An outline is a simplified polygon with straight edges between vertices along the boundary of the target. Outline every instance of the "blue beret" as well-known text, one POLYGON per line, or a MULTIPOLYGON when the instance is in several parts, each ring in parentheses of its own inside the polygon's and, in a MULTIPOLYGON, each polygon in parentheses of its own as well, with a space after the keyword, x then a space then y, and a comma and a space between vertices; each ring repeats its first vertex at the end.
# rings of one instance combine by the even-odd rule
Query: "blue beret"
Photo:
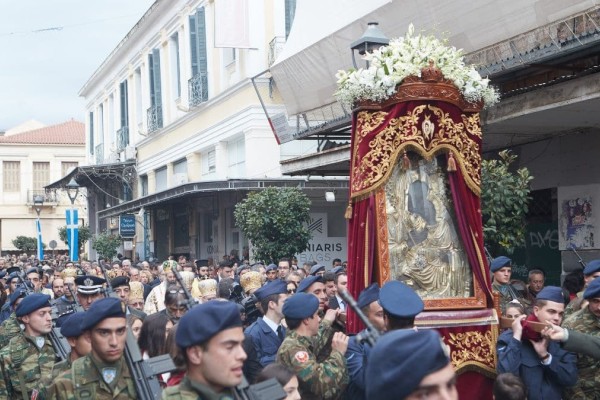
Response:
POLYGON ((379 293, 379 302, 386 312, 398 318, 411 318, 423 311, 424 307, 423 301, 415 291, 406 285, 396 280, 386 283, 381 289, 379 293))
POLYGON ((26 289, 22 287, 19 287, 10 295, 9 300, 9 305, 12 306, 13 306, 16 301, 20 298, 25 296, 26 294, 26 289))
POLYGON ((316 264, 312 266, 309 273, 310 275, 314 275, 319 272, 324 271, 325 271, 325 266, 320 264, 316 264))
POLYGON ((596 259, 591 261, 586 265, 586 266, 583 271, 584 275, 591 275, 596 272, 600 271, 600 259, 596 259))
POLYGON ((110 281, 110 284, 113 289, 114 289, 121 286, 129 286, 130 278, 123 276, 118 276, 110 281))
POLYGON ((274 264, 269 264, 266 268, 266 272, 272 271, 273 270, 277 270, 278 266, 274 264))
POLYGON ((282 310, 285 317, 295 319, 304 319, 313 316, 319 307, 319 299, 315 295, 306 293, 297 293, 285 300, 282 310))
POLYGON ((589 283, 587 288, 585 290, 583 295, 584 299, 599 298, 600 298, 600 278, 595 278, 589 283))
POLYGON ((331 271, 332 273, 337 275, 337 274, 342 272, 344 271, 344 267, 342 266, 338 266, 334 268, 331 271))
POLYGON ((260 301, 271 295, 276 294, 282 294, 287 293, 287 283, 278 279, 267 283, 258 289, 254 293, 255 297, 260 301))
POLYGON ((4 278, 7 274, 8 273, 4 270, 1 270, 0 273, 0 279, 4 278))
POLYGON ((323 277, 319 276, 310 275, 303 279, 299 284, 297 290, 297 292, 305 292, 313 283, 318 282, 322 282, 322 278, 323 277))
POLYGON ((40 270, 36 267, 32 267, 34 268, 31 268, 26 271, 26 275, 28 275, 32 273, 34 273, 41 274, 40 270))
POLYGON ((375 301, 379 300, 380 289, 377 283, 373 283, 362 291, 359 295, 357 302, 358 307, 362 309, 370 304, 375 301))
POLYGON ((224 330, 236 327, 242 327, 242 323, 239 310, 236 304, 228 301, 211 300, 207 302, 197 305, 190 309, 180 320, 176 332, 176 344, 184 349, 197 344, 205 343, 220 332, 224 330))
POLYGON ((367 365, 365 378, 366 386, 366 399, 393 400, 406 398, 415 390, 426 376, 440 370, 448 365, 450 361, 446 350, 443 346, 438 332, 434 330, 394 330, 382 336, 371 351, 367 365))
POLYGON ((512 263, 511 259, 505 256, 500 256, 498 257, 493 259, 490 265, 490 268, 491 272, 495 272, 504 267, 512 263))
POLYGON ((112 297, 102 298, 93 302, 88 310, 84 313, 84 317, 81 323, 81 329, 84 331, 91 329, 103 320, 107 318, 116 318, 120 317, 125 318, 126 316, 124 306, 118 298, 112 297))
POLYGON ((545 286, 536 296, 536 300, 546 300, 558 303, 563 303, 564 305, 565 299, 562 289, 558 287, 554 286, 545 286))
POLYGON ((41 308, 47 307, 51 307, 50 300, 50 296, 45 294, 37 293, 32 293, 34 294, 27 295, 16 308, 15 313, 17 317, 21 317, 29 314, 41 308))
POLYGON ((60 330, 61 333, 65 338, 72 337, 72 338, 81 336, 83 332, 82 323, 85 317, 85 312, 76 312, 67 316, 62 323, 60 330))

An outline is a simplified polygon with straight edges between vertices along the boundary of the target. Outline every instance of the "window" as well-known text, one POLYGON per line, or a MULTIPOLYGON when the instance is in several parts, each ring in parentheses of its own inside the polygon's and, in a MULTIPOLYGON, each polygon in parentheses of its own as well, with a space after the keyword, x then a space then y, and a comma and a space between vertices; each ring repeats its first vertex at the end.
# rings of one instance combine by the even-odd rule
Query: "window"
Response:
POLYGON ((172 84, 174 99, 179 99, 181 96, 180 73, 180 63, 179 42, 178 33, 175 33, 170 39, 170 48, 171 74, 172 84))
POLYGON ((188 179, 187 166, 187 159, 183 158, 173 163, 173 184, 176 185, 187 183, 188 179))
POLYGON ((227 150, 228 148, 228 158, 229 162, 228 171, 228 177, 243 177, 245 172, 245 142, 243 137, 239 139, 228 143, 227 150))
POLYGON ((61 176, 64 177, 74 169, 78 167, 78 162, 62 162, 61 165, 61 176))
POLYGON ((168 168, 165 167, 158 169, 155 171, 156 187, 156 192, 162 191, 167 189, 168 185, 167 178, 167 169, 168 168))
POLYGON ((212 173, 216 172, 216 154, 215 150, 212 150, 208 152, 207 156, 208 166, 208 170, 207 168, 208 173, 212 173))
POLYGON ((89 112, 89 136, 90 150, 90 154, 94 155, 94 114, 93 112, 89 112))
POLYGON ((205 9, 202 7, 196 11, 196 14, 190 16, 189 20, 190 24, 190 56, 191 60, 192 76, 189 82, 190 104, 194 106, 208 100, 207 58, 207 43, 206 32, 205 9))
POLYGON ((142 92, 142 85, 141 72, 140 68, 136 68, 134 76, 135 94, 135 101, 136 123, 140 128, 143 121, 143 115, 142 92))
POLYGON ((148 131, 152 132, 163 127, 162 110, 162 94, 161 83, 160 60, 160 53, 159 49, 153 49, 151 54, 148 55, 149 65, 150 97, 151 108, 148 111, 148 131))
POLYGON ((6 192, 20 192, 20 161, 3 161, 3 190, 6 192))
POLYGON ((140 176, 141 195, 143 196, 147 196, 148 194, 148 177, 149 176, 145 175, 140 176))
POLYGON ((117 149, 122 150, 129 144, 129 119, 128 96, 128 83, 126 79, 119 84, 119 95, 120 117, 120 127, 117 133, 117 149))
POLYGON ((44 187, 49 184, 49 180, 50 162, 33 162, 33 190, 44 190, 44 187))
POLYGON ((236 49, 234 48, 224 48, 223 50, 222 48, 223 54, 223 66, 227 66, 235 62, 236 58, 236 49))
POLYGON ((296 0, 285 0, 285 36, 287 40, 287 38, 290 32, 293 21, 295 16, 296 0))

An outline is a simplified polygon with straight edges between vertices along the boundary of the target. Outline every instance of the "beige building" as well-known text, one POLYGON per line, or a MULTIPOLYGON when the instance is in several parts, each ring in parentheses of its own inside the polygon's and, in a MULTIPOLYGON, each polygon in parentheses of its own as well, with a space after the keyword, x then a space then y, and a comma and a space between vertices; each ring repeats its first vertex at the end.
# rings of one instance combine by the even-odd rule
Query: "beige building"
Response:
MULTIPOLYGON (((56 251, 67 250, 67 245, 59 239, 58 229, 65 224, 65 210, 72 205, 65 192, 45 191, 44 187, 66 175, 85 161, 85 124, 72 120, 56 125, 41 127, 39 123, 26 125, 40 127, 32 130, 23 130, 18 127, 7 131, 0 136, 0 185, 2 189, 0 196, 0 247, 3 252, 17 251, 12 242, 17 236, 36 237, 35 221, 38 216, 33 202, 36 196, 40 196, 43 201, 40 210, 40 218, 43 242, 47 245, 53 240, 57 242, 56 251)), ((84 217, 85 213, 78 198, 80 216, 84 217)), ((80 218, 80 223, 86 222, 84 218, 80 218)), ((46 247, 46 252, 51 251, 50 247, 46 247)))

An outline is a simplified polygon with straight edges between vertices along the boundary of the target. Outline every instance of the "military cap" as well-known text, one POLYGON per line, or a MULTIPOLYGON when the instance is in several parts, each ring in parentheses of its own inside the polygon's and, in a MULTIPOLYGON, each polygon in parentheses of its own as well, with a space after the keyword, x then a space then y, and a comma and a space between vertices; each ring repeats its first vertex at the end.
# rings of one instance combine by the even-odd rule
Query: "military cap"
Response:
POLYGON ((84 294, 92 294, 99 293, 102 289, 102 285, 107 281, 104 279, 96 276, 90 275, 79 276, 75 278, 75 282, 77 286, 77 292, 84 294))
POLYGON ((194 306, 180 319, 176 332, 176 344, 184 349, 197 344, 205 343, 220 332, 224 330, 236 327, 242 327, 242 323, 239 310, 236 304, 232 302, 226 301, 211 300, 205 303, 194 306))
POLYGON ((246 264, 242 264, 237 270, 237 274, 240 275, 242 271, 249 269, 250 269, 250 265, 246 264))
POLYGON ((0 270, 0 279, 2 279, 6 277, 7 273, 5 270, 0 270))
POLYGON ((261 288, 262 282, 262 274, 257 271, 249 271, 240 277, 240 283, 245 292, 248 292, 249 290, 261 288))
POLYGON ((297 293, 290 297, 284 302, 282 310, 283 313, 286 318, 297 319, 304 319, 313 316, 319 307, 319 301, 317 297, 312 294, 303 293, 297 293))
POLYGON ((584 299, 599 298, 600 298, 600 278, 595 278, 589 283, 587 288, 585 290, 583 295, 584 299))
POLYGON ((36 274, 41 275, 41 273, 40 269, 36 267, 32 267, 26 271, 26 275, 28 275, 32 273, 38 273, 36 274))
POLYGON ((492 273, 497 271, 502 268, 506 266, 508 266, 512 263, 511 259, 505 256, 500 256, 493 259, 490 264, 490 269, 492 273))
POLYGON ((596 259, 591 261, 586 265, 586 266, 583 271, 584 275, 591 275, 599 271, 600 271, 600 259, 596 259))
POLYGON ((60 332, 64 337, 69 338, 69 337, 73 338, 81 336, 83 332, 82 328, 82 323, 86 313, 84 312, 78 312, 68 315, 64 320, 60 328, 60 332))
POLYGON ((19 273, 21 272, 21 268, 18 266, 14 266, 7 268, 6 271, 8 274, 19 273))
POLYGON ((19 287, 10 295, 9 300, 9 306, 13 306, 18 299, 26 296, 27 292, 27 290, 23 287, 19 287))
POLYGON ((129 286, 130 284, 130 278, 123 276, 118 276, 110 281, 110 284, 113 289, 123 286, 129 286))
POLYGON ((7 279, 7 283, 9 283, 14 279, 19 278, 19 272, 13 272, 9 274, 7 279))
POLYGON ((44 294, 38 293, 34 293, 25 296, 25 297, 17 307, 15 313, 17 317, 21 317, 29 314, 41 308, 47 307, 51 307, 50 300, 50 296, 44 294))
POLYGON ((278 279, 267 283, 263 286, 258 289, 254 294, 259 301, 261 301, 271 295, 276 294, 282 294, 287 293, 287 283, 278 279))
POLYGON ((367 365, 365 378, 366 386, 366 399, 393 400, 406 398, 415 390, 426 376, 442 369, 449 364, 448 350, 442 342, 439 333, 434 330, 394 330, 382 336, 371 351, 367 365))
POLYGON ((396 280, 385 283, 379 293, 379 302, 384 310, 388 313, 398 318, 410 318, 414 317, 424 309, 424 303, 417 293, 412 289, 406 285, 396 280))
POLYGON ((536 296, 536 300, 545 300, 554 302, 559 303, 565 303, 565 298, 562 289, 558 287, 554 286, 545 286, 536 296))
POLYGON ((319 276, 312 275, 308 276, 302 280, 300 282, 297 289, 297 292, 305 292, 310 286, 316 282, 322 282, 322 277, 320 276, 319 276))
POLYGON ((357 302, 358 307, 362 309, 363 308, 369 305, 373 302, 379 300, 380 289, 377 283, 373 283, 362 291, 359 295, 357 302))
POLYGON ((309 275, 314 275, 318 273, 318 272, 325 271, 325 266, 320 264, 316 264, 312 266, 310 270, 309 275))
POLYGON ((84 317, 81 322, 81 330, 84 331, 91 329, 103 320, 107 318, 126 318, 124 307, 119 299, 114 297, 106 297, 93 302, 88 310, 84 313, 84 317))
POLYGON ((340 273, 344 271, 344 267, 342 266, 338 266, 332 269, 331 270, 332 273, 336 275, 339 273, 340 273))
POLYGON ((266 268, 266 272, 273 271, 273 270, 277 270, 278 266, 274 264, 269 264, 266 268))

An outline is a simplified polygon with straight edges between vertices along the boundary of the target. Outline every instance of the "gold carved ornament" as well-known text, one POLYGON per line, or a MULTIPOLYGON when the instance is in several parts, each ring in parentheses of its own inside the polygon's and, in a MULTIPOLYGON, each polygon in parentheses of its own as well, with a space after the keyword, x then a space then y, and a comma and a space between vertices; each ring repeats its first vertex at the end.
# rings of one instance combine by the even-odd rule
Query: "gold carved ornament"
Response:
POLYGON ((358 150, 368 134, 382 125, 388 116, 387 112, 379 111, 373 112, 366 110, 357 113, 357 126, 352 158, 351 175, 352 198, 363 198, 386 182, 401 153, 410 150, 416 152, 426 159, 430 159, 439 152, 446 151, 451 157, 456 159, 465 179, 466 185, 479 197, 481 180, 481 161, 480 150, 482 134, 480 124, 479 114, 461 114, 461 121, 455 122, 450 115, 440 108, 427 104, 423 104, 414 108, 409 114, 396 118, 389 119, 386 126, 368 143, 369 151, 359 156, 358 150))
POLYGON ((496 352, 497 332, 492 325, 484 332, 479 331, 457 332, 447 332, 446 340, 451 349, 450 357, 453 366, 458 374, 466 371, 473 370, 481 372, 491 377, 496 377, 496 352))

